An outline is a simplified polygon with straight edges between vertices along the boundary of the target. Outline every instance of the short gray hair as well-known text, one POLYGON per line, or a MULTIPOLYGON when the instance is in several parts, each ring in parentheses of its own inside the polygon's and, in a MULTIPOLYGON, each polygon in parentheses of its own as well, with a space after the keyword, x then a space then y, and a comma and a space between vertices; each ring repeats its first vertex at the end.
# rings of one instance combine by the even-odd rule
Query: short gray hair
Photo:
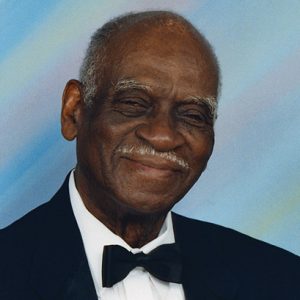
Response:
POLYGON ((126 30, 135 25, 143 23, 144 24, 155 25, 165 25, 172 21, 182 25, 202 40, 211 51, 219 76, 219 67, 217 59, 211 46, 205 38, 191 23, 181 16, 173 12, 167 11, 144 11, 146 12, 129 13, 119 16, 106 23, 93 34, 84 59, 80 69, 79 78, 83 85, 84 101, 88 106, 92 105, 94 100, 97 95, 97 90, 104 75, 104 67, 107 63, 109 54, 107 50, 110 40, 118 34, 126 30))

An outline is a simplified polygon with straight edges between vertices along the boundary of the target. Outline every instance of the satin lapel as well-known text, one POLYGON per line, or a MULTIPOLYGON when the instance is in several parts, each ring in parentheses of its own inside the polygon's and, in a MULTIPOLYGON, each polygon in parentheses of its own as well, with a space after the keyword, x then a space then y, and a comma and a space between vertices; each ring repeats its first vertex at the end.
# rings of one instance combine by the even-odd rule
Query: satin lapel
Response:
POLYGON ((37 243, 38 247, 33 255, 30 279, 32 285, 43 300, 63 299, 86 300, 97 300, 96 294, 85 253, 80 233, 70 204, 68 188, 68 176, 62 187, 48 204, 41 217, 41 221, 43 225, 42 237, 37 243))
POLYGON ((179 243, 183 257, 184 268, 183 277, 183 284, 186 300, 230 300, 234 299, 237 289, 237 282, 234 276, 224 262, 218 247, 211 239, 205 229, 205 227, 201 228, 198 221, 196 228, 190 221, 186 221, 187 219, 173 213, 173 222, 176 242, 179 243))

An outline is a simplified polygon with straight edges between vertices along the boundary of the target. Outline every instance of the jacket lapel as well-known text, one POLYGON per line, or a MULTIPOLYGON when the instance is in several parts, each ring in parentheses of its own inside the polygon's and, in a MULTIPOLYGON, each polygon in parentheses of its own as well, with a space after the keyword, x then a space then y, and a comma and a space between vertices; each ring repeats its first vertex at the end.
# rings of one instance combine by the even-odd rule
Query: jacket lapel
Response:
POLYGON ((57 299, 92 300, 97 300, 97 296, 88 264, 79 230, 70 203, 68 188, 68 176, 62 187, 48 204, 46 204, 47 207, 41 215, 42 228, 41 237, 37 243, 37 247, 32 259, 32 266, 30 276, 31 283, 43 300, 57 299))
POLYGON ((237 282, 234 276, 225 263, 222 258, 222 254, 218 246, 214 243, 209 235, 206 231, 204 226, 200 227, 201 222, 194 221, 190 221, 186 218, 173 214, 173 220, 175 236, 176 241, 180 246, 183 259, 183 284, 185 295, 187 300, 229 300, 234 299, 237 289, 237 282))

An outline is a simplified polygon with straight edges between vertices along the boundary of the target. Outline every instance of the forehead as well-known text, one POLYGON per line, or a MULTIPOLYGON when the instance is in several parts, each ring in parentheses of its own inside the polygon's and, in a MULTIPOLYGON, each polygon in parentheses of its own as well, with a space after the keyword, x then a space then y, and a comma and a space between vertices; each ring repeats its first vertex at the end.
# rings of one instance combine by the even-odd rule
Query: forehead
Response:
POLYGON ((129 30, 116 38, 110 43, 109 54, 110 52, 108 71, 107 76, 110 82, 114 84, 123 79, 132 78, 145 83, 154 88, 158 87, 168 93, 172 90, 177 89, 177 92, 188 93, 191 91, 204 94, 216 96, 218 81, 217 70, 210 51, 207 46, 199 38, 194 36, 189 32, 185 31, 181 28, 177 29, 176 27, 171 30, 158 26, 159 27, 136 28, 129 30))

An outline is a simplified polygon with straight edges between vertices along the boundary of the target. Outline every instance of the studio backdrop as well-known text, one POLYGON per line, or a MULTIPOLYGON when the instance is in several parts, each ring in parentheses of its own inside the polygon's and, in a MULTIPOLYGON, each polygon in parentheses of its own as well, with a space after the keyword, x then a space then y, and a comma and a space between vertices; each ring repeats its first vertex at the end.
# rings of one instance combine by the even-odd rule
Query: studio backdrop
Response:
POLYGON ((287 249, 300 255, 300 19, 300 1, 265 0, 171 1, 146 1, 46 0, 42 1, 28 0, 21 1, 1 0, 0 5, 0 204, 0 227, 4 227, 42 203, 48 201, 61 184, 68 171, 75 166, 75 143, 65 142, 60 133, 60 112, 61 96, 65 83, 72 78, 78 78, 78 71, 91 34, 105 22, 121 13, 151 9, 166 9, 178 12, 186 17, 205 34, 213 46, 218 57, 222 73, 222 90, 219 101, 219 112, 216 124, 216 142, 214 152, 206 170, 193 188, 174 209, 181 214, 227 226, 287 249))

